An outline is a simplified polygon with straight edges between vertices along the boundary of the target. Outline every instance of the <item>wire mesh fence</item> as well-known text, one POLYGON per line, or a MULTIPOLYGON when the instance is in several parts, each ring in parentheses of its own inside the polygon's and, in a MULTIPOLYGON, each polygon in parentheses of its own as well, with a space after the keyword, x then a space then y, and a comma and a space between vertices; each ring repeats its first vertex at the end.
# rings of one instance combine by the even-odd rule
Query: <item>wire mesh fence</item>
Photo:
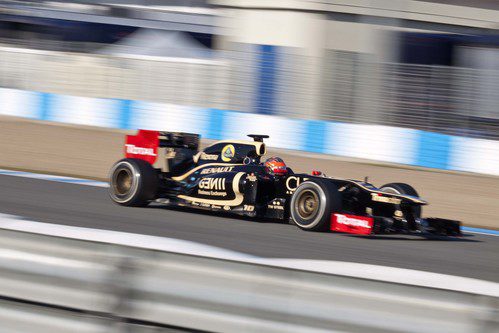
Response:
POLYGON ((141 56, 124 56, 58 52, 9 48, 0 48, 0 86, 10 88, 81 96, 138 100, 205 107, 225 108, 227 79, 225 77, 227 64, 219 60, 168 58, 141 56))
POLYGON ((365 124, 376 124, 417 129, 455 135, 499 139, 499 72, 459 67, 429 66, 377 62, 365 54, 328 50, 323 58, 308 56, 293 48, 277 48, 271 57, 261 54, 270 50, 246 43, 220 53, 216 60, 204 59, 170 58, 59 52, 7 47, 0 47, 0 87, 82 96, 138 100, 260 113, 263 104, 267 113, 296 118, 316 119, 365 124), (271 98, 271 102, 261 103, 261 98, 271 98), (261 83, 271 78, 272 82, 261 83), (271 76, 266 71, 274 71, 271 76))
POLYGON ((395 63, 378 63, 362 59, 361 55, 353 53, 332 51, 334 55, 326 62, 321 117, 323 119, 355 123, 367 123, 412 128, 449 134, 498 139, 499 133, 499 72, 460 67, 419 65, 395 63))

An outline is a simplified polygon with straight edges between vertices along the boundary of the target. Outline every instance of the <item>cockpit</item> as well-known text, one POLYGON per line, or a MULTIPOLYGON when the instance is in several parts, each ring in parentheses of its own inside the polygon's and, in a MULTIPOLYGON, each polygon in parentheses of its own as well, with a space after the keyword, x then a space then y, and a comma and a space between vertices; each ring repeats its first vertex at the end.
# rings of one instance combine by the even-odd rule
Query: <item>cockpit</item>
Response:
POLYGON ((259 164, 262 156, 266 153, 265 143, 263 142, 263 138, 269 137, 265 135, 248 135, 255 140, 253 141, 238 141, 234 140, 226 141, 219 141, 207 147, 202 151, 193 156, 194 162, 198 165, 210 163, 248 164, 259 164))

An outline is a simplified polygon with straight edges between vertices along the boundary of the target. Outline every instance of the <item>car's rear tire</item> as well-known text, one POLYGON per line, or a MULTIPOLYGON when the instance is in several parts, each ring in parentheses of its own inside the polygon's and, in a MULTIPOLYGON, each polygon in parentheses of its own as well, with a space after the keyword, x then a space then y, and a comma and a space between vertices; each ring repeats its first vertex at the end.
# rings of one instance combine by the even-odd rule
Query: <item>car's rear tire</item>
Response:
POLYGON ((331 214, 341 209, 341 194, 336 186, 329 181, 318 179, 311 179, 300 184, 292 196, 290 206, 290 213, 291 221, 303 230, 314 231, 320 231, 327 230, 330 225, 331 214))
MULTIPOLYGON (((380 188, 383 192, 385 192, 395 194, 408 195, 420 198, 418 193, 411 185, 404 183, 389 183, 384 185, 380 188)), ((420 206, 415 206, 413 207, 412 208, 412 212, 414 216, 414 218, 421 218, 422 212, 422 207, 420 206)))
POLYGON ((110 180, 109 195, 114 202, 120 205, 138 207, 146 206, 150 201, 154 199, 158 188, 158 176, 156 171, 148 162, 138 159, 122 159, 114 164, 111 169, 109 178, 110 180))

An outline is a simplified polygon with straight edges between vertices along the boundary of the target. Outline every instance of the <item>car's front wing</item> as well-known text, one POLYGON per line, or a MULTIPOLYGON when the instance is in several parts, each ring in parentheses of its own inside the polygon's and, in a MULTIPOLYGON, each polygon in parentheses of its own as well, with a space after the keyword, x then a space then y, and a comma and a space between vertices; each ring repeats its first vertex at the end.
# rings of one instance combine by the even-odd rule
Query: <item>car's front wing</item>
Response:
POLYGON ((460 221, 432 217, 419 219, 416 220, 416 228, 411 228, 409 223, 403 220, 378 216, 363 216, 335 213, 331 215, 331 220, 330 231, 364 235, 383 234, 414 234, 423 236, 428 235, 451 236, 461 236, 460 221))

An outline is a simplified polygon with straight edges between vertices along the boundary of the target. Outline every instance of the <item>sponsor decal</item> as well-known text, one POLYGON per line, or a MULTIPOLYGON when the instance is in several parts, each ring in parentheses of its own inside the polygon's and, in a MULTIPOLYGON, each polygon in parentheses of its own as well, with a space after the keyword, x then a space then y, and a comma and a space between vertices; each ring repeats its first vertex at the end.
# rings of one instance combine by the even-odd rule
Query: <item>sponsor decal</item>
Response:
POLYGON ((221 157, 223 161, 228 162, 235 156, 235 149, 233 145, 231 144, 224 146, 224 148, 222 150, 221 157))
POLYGON ((202 178, 199 183, 198 185, 199 191, 198 189, 198 194, 203 195, 216 196, 220 196, 224 197, 228 195, 225 191, 225 178, 202 178))
POLYGON ((213 196, 219 196, 223 197, 227 196, 227 194, 226 192, 216 191, 198 190, 198 194, 202 195, 213 196))
MULTIPOLYGON (((218 190, 199 189, 198 185, 198 193, 205 195, 214 196, 219 196, 226 197, 230 195, 225 192, 225 186, 229 186, 230 192, 234 197, 233 199, 217 198, 211 197, 205 198, 193 197, 185 195, 178 195, 178 198, 193 201, 226 206, 230 209, 230 206, 237 206, 241 205, 244 199, 244 195, 241 193, 238 185, 242 177, 246 175, 244 172, 238 172, 233 178, 231 182, 230 186, 225 184, 221 185, 217 182, 213 181, 204 181, 203 185, 208 187, 212 186, 214 187, 219 185, 224 187, 223 192, 218 190)), ((215 178, 207 177, 209 178, 204 179, 217 179, 215 178)), ((226 180, 226 178, 221 178, 226 180)))
POLYGON ((352 226, 371 228, 370 224, 366 220, 357 218, 358 217, 350 217, 346 215, 340 214, 335 214, 337 223, 352 226))
POLYGON ((373 225, 373 218, 369 217, 334 213, 331 219, 331 230, 334 231, 350 233, 357 234, 362 234, 366 235, 371 234, 373 225))
POLYGON ((132 144, 125 144, 126 149, 126 153, 129 154, 141 155, 148 156, 157 156, 154 152, 154 148, 150 148, 138 147, 132 144))
POLYGON ((158 155, 159 139, 158 141, 159 132, 155 131, 143 130, 139 130, 136 135, 127 135, 125 140, 124 151, 125 157, 130 158, 134 158, 141 159, 153 165, 156 161, 158 155))
POLYGON ((395 204, 397 205, 400 204, 402 200, 398 198, 396 198, 384 196, 378 193, 371 193, 372 202, 373 201, 386 203, 395 204))
POLYGON ((244 205, 243 208, 244 211, 248 211, 250 212, 254 211, 255 207, 256 206, 250 205, 244 205))
POLYGON ((253 172, 251 175, 250 173, 247 177, 247 180, 253 182, 257 180, 257 178, 255 174, 253 172))
POLYGON ((233 170, 235 168, 231 166, 232 167, 216 167, 206 168, 201 170, 200 174, 209 174, 216 173, 229 172, 233 170))
POLYGON ((218 159, 218 155, 214 154, 206 154, 205 152, 201 152, 200 157, 201 160, 216 160, 218 159))
POLYGON ((301 183, 303 181, 305 181, 309 179, 307 178, 300 179, 299 177, 293 176, 291 176, 287 178, 286 183, 286 189, 287 189, 286 193, 288 194, 292 194, 297 188, 301 183))
POLYGON ((176 152, 174 148, 167 148, 165 151, 165 158, 166 158, 170 159, 175 157, 176 156, 176 152))
POLYGON ((280 210, 284 210, 284 206, 282 205, 280 201, 276 200, 275 200, 271 202, 273 203, 267 205, 267 206, 269 209, 280 210))
POLYGON ((198 185, 200 189, 204 189, 213 190, 211 189, 218 190, 225 190, 225 178, 202 178, 199 183, 199 185, 198 185))

